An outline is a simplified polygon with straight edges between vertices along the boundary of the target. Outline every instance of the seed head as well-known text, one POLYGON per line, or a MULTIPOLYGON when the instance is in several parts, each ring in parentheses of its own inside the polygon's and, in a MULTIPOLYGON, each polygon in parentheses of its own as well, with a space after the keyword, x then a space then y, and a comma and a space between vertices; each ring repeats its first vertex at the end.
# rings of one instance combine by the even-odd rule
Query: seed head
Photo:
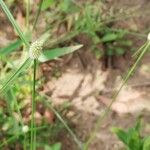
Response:
POLYGON ((22 131, 23 133, 27 133, 29 131, 29 127, 26 125, 22 127, 22 131))
POLYGON ((29 57, 32 59, 38 59, 42 52, 42 49, 43 43, 38 41, 36 41, 32 43, 29 49, 29 57))

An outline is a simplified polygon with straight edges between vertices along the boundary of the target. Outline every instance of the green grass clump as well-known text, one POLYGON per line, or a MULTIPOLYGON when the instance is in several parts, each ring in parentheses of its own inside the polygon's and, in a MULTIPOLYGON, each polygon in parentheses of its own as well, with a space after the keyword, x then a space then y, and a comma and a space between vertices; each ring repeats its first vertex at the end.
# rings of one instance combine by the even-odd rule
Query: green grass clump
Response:
POLYGON ((141 134, 141 122, 142 121, 138 120, 135 126, 131 128, 130 128, 126 131, 120 128, 114 127, 112 128, 112 132, 116 134, 120 141, 121 141, 125 144, 126 148, 126 150, 149 150, 150 148, 150 136, 148 136, 142 137, 141 134))

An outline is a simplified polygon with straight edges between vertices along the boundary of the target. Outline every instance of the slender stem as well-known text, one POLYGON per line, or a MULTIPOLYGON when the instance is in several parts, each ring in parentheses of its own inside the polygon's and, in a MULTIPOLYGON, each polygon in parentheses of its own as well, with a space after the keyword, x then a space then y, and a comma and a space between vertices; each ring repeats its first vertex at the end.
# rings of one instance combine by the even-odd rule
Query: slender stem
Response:
MULTIPOLYGON (((17 112, 19 116, 19 121, 21 125, 22 129, 24 126, 23 119, 21 113, 21 111, 20 111, 18 103, 16 98, 14 94, 14 89, 13 88, 8 90, 6 95, 6 99, 10 100, 10 99, 14 102, 17 109, 17 112)), ((19 124, 16 120, 14 115, 13 114, 13 110, 12 105, 11 107, 9 101, 7 101, 8 103, 9 110, 10 116, 12 116, 14 120, 14 124, 18 126, 19 126, 19 124)), ((26 133, 24 133, 23 136, 24 136, 24 140, 23 144, 24 150, 26 150, 26 140, 25 142, 26 137, 26 133)))
POLYGON ((81 150, 82 150, 82 144, 78 139, 74 133, 63 119, 59 114, 51 105, 52 104, 47 103, 47 106, 51 108, 50 109, 54 112, 57 117, 63 124, 73 138, 76 143, 81 150))
MULTIPOLYGON (((16 139, 20 137, 18 136, 25 134, 21 132, 21 133, 15 135, 7 139, 5 139, 3 143, 0 143, 0 148, 1 148, 6 145, 11 144, 9 143, 13 142, 14 139, 14 143, 16 139)), ((39 127, 32 129, 37 131, 38 130, 42 130, 49 127, 50 126, 42 126, 40 127, 39 127)), ((31 131, 30 129, 29 131, 31 131)))
POLYGON ((33 25, 32 32, 35 28, 37 23, 41 10, 42 4, 44 0, 41 0, 39 5, 38 12, 37 12, 35 20, 33 25))
POLYGON ((14 140, 17 139, 19 134, 17 134, 15 135, 4 141, 4 142, 0 144, 0 148, 1 148, 9 143, 14 140))
POLYGON ((27 58, 19 68, 5 81, 2 87, 1 89, 0 87, 0 94, 5 93, 5 92, 7 89, 14 81, 19 75, 22 71, 29 67, 30 63, 31 63, 31 59, 29 58, 27 58))
POLYGON ((31 118, 32 116, 31 121, 31 144, 30 142, 31 146, 30 144, 30 150, 35 150, 36 146, 36 130, 34 130, 35 126, 35 118, 34 120, 35 107, 36 103, 35 105, 35 98, 36 94, 35 96, 36 91, 35 93, 36 78, 36 67, 37 61, 35 58, 34 62, 34 66, 33 70, 34 68, 33 75, 33 80, 32 95, 32 111, 31 118))
POLYGON ((79 140, 75 134, 71 129, 63 118, 59 113, 60 112, 56 112, 58 111, 53 107, 51 103, 46 100, 49 99, 48 96, 47 96, 44 94, 40 95, 44 98, 41 100, 45 100, 41 102, 44 102, 44 105, 52 110, 61 123, 62 123, 68 132, 73 138, 73 139, 78 146, 80 150, 82 150, 82 146, 83 148, 82 144, 83 145, 81 141, 79 140))
POLYGON ((26 24, 28 31, 29 29, 29 20, 30 8, 30 0, 26 0, 26 24))
POLYGON ((120 86, 118 91, 113 94, 112 99, 112 100, 109 105, 106 109, 106 111, 102 114, 103 115, 99 117, 96 123, 93 131, 90 135, 89 138, 85 144, 83 150, 87 150, 90 144, 95 137, 96 134, 98 129, 101 127, 102 123, 102 122, 109 113, 111 109, 111 107, 115 101, 117 97, 121 90, 124 86, 132 74, 142 58, 147 51, 150 46, 150 42, 148 42, 147 45, 146 45, 141 53, 134 64, 133 65, 129 70, 127 74, 124 79, 123 83, 120 86))
POLYGON ((25 37, 25 36, 22 31, 21 29, 15 20, 10 11, 3 0, 0 0, 0 4, 3 10, 7 16, 9 20, 12 24, 14 28, 17 32, 21 39, 25 44, 27 46, 29 46, 29 44, 25 37))
MULTIPOLYGON (((19 106, 17 101, 16 97, 12 94, 13 98, 14 101, 17 109, 17 112, 19 116, 22 129, 23 129, 24 126, 23 119, 19 106)), ((23 134, 24 138, 23 145, 23 149, 26 150, 27 145, 26 138, 26 133, 23 134)), ((12 89, 10 90, 11 92, 12 93, 12 89)))

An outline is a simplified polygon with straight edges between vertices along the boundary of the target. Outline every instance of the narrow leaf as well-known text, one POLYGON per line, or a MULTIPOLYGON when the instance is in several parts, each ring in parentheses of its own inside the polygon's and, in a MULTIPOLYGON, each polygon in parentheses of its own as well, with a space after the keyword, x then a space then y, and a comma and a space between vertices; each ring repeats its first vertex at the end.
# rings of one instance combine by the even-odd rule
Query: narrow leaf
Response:
POLYGON ((61 143, 56 143, 51 146, 52 147, 51 150, 61 150, 61 143))
POLYGON ((19 26, 12 15, 8 8, 3 0, 0 0, 0 4, 3 10, 12 24, 15 29, 23 42, 27 45, 25 46, 29 46, 29 44, 24 35, 19 26))
POLYGON ((128 72, 124 79, 123 84, 122 82, 118 90, 118 91, 113 94, 112 99, 109 105, 106 109, 104 113, 98 118, 94 128, 93 132, 91 132, 89 139, 87 141, 84 146, 84 150, 87 150, 89 145, 95 137, 96 134, 99 128, 100 126, 101 128, 102 122, 109 113, 111 109, 111 107, 116 100, 117 97, 120 92, 128 80, 135 70, 140 61, 148 50, 150 46, 150 41, 149 41, 144 48, 143 48, 136 61, 131 67, 128 72))
POLYGON ((48 50, 44 51, 42 55, 39 57, 39 61, 41 62, 45 62, 59 57, 70 53, 75 51, 81 48, 83 45, 78 45, 76 46, 66 47, 62 48, 58 48, 50 50, 48 50))
POLYGON ((67 124, 65 121, 57 111, 51 104, 52 103, 50 103, 46 100, 48 97, 45 95, 41 95, 44 97, 42 98, 46 98, 44 99, 44 104, 48 107, 54 112, 56 116, 64 126, 69 133, 73 138, 76 143, 79 147, 81 150, 82 148, 82 144, 78 139, 74 133, 71 129, 67 124))
POLYGON ((144 141, 143 150, 150 150, 150 136, 146 137, 144 141))
POLYGON ((18 48, 22 45, 22 41, 20 39, 18 40, 14 41, 16 42, 11 43, 6 47, 0 49, 0 56, 8 55, 10 53, 18 48))
POLYGON ((0 93, 1 93, 5 92, 7 88, 8 88, 12 85, 14 81, 19 75, 21 73, 27 69, 30 65, 32 60, 29 58, 25 60, 25 61, 13 74, 5 81, 4 82, 2 85, 2 87, 0 89, 0 93))
POLYGON ((127 133, 123 130, 119 128, 114 127, 111 129, 113 133, 115 133, 122 142, 127 145, 128 143, 127 139, 128 137, 127 133))
POLYGON ((116 40, 118 38, 117 34, 113 33, 108 33, 110 34, 106 34, 102 39, 102 42, 110 42, 116 40))

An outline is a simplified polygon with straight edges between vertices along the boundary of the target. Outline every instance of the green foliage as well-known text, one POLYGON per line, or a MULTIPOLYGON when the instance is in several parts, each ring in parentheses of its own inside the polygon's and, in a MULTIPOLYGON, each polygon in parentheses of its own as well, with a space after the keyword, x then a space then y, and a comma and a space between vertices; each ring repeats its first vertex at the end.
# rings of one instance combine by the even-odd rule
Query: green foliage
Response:
POLYGON ((29 68, 29 67, 31 63, 31 59, 27 58, 29 59, 26 59, 24 63, 13 73, 7 78, 1 86, 0 91, 1 95, 4 91, 5 93, 5 89, 6 91, 7 89, 11 87, 9 86, 13 84, 15 79, 23 72, 28 68, 29 68))
POLYGON ((149 150, 150 148, 150 136, 146 137, 145 136, 143 146, 143 150, 149 150))
POLYGON ((86 33, 91 39, 94 45, 93 47, 92 45, 92 51, 95 54, 96 58, 99 58, 104 55, 103 51, 106 51, 105 55, 111 56, 114 55, 124 55, 127 48, 132 45, 132 41, 130 40, 125 39, 127 32, 126 30, 114 29, 114 30, 108 27, 110 25, 102 21, 102 17, 101 17, 100 13, 102 13, 98 6, 96 5, 100 5, 99 3, 94 5, 89 5, 88 2, 85 6, 84 11, 80 12, 80 13, 76 22, 75 23, 75 30, 77 30, 81 33, 86 33), (99 49, 95 46, 98 44, 99 44, 103 45, 104 49, 99 49))
POLYGON ((112 128, 112 132, 116 134, 121 141, 126 145, 127 149, 128 150, 149 150, 150 148, 150 136, 142 137, 140 133, 141 129, 141 122, 140 119, 134 127, 130 128, 126 131, 125 131, 122 129, 116 127, 112 128))
POLYGON ((61 150, 61 143, 56 143, 50 146, 46 145, 44 150, 61 150))
POLYGON ((104 33, 103 34, 104 36, 102 38, 102 42, 104 43, 106 50, 106 55, 110 56, 117 55, 124 55, 127 48, 132 45, 132 41, 125 39, 126 33, 126 31, 124 30, 115 30, 115 31, 107 29, 107 26, 106 29, 104 33))
POLYGON ((54 0, 43 0, 43 2, 41 8, 43 10, 45 10, 49 8, 54 2, 54 0))
POLYGON ((23 32, 21 30, 14 18, 9 10, 6 5, 3 1, 4 0, 0 0, 0 4, 3 10, 7 16, 9 20, 12 24, 14 28, 17 32, 23 42, 28 46, 29 46, 29 45, 28 41, 27 41, 25 36, 23 32))
POLYGON ((81 12, 78 17, 77 21, 75 23, 75 30, 77 30, 82 33, 87 33, 92 39, 94 43, 96 43, 100 42, 100 38, 97 36, 96 32, 101 30, 100 26, 101 22, 100 24, 100 18, 99 11, 97 7, 98 6, 86 4, 85 9, 84 7, 84 11, 81 12))
POLYGON ((2 57, 9 54, 10 53, 14 51, 22 45, 22 41, 21 40, 17 40, 11 43, 7 46, 3 48, 0 49, 0 57, 2 57))
MULTIPOLYGON (((13 122, 12 120, 16 120, 13 115, 13 110, 14 112, 15 107, 17 107, 17 112, 20 117, 20 120, 22 118, 19 107, 18 102, 14 93, 12 89, 11 91, 13 84, 14 86, 16 79, 17 81, 19 77, 24 77, 27 72, 30 68, 32 63, 34 62, 33 80, 32 85, 33 86, 32 93, 32 113, 31 126, 30 131, 31 129, 31 134, 30 149, 32 150, 36 149, 36 132, 35 128, 36 128, 35 124, 34 115, 35 110, 36 86, 36 60, 33 61, 29 56, 27 56, 23 63, 19 67, 11 68, 12 72, 13 73, 9 73, 8 77, 4 79, 4 80, 0 85, 0 94, 4 96, 8 102, 8 107, 10 111, 10 117, 8 118, 8 122, 6 119, 4 126, 5 132, 6 130, 8 134, 12 135, 12 137, 0 144, 0 148, 1 147, 11 141, 17 139, 20 135, 23 126, 23 121, 21 121, 21 125, 22 127, 20 127, 13 122), (17 134, 14 137, 13 134, 17 134), (10 101, 10 97, 11 99, 13 101, 10 101)), ((7 55, 11 53, 17 49, 24 43, 26 46, 25 50, 30 48, 29 47, 29 41, 32 39, 27 39, 16 22, 8 8, 3 0, 0 0, 0 4, 10 21, 20 37, 21 40, 16 41, 12 43, 6 47, 1 49, 1 57, 3 58, 7 57, 7 55)), ((43 62, 53 59, 55 59, 59 57, 72 52, 82 47, 80 44, 79 46, 75 46, 62 48, 56 48, 58 49, 44 51, 42 56, 41 56, 39 60, 43 62)), ((45 33, 38 39, 41 41, 37 41, 43 43, 49 38, 49 34, 45 33)), ((53 1, 52 0, 50 4, 49 2, 51 1, 45 1, 42 6, 42 9, 47 9, 53 1)), ((61 144, 55 144, 50 147, 49 148, 53 150, 59 150, 61 146, 59 145, 61 144)), ((18 139, 22 141, 25 140, 24 145, 24 149, 26 149, 27 145, 26 136, 24 133, 22 133, 24 137, 18 139)), ((57 114, 65 126, 65 127, 69 129, 69 128, 65 122, 58 113, 57 114)), ((74 139, 76 137, 75 136, 71 130, 70 128, 70 130, 73 136, 74 139)), ((22 51, 23 56, 24 55, 24 51, 22 51)), ((18 57, 18 62, 20 62, 18 57)), ((37 16, 36 21, 38 18, 37 16)), ((26 13, 29 14, 29 12, 26 13)))
POLYGON ((58 48, 50 50, 45 50, 41 56, 39 58, 40 63, 41 62, 45 62, 51 60, 51 59, 55 59, 66 54, 68 54, 77 50, 81 48, 83 45, 78 45, 76 46, 66 47, 62 48, 58 48))

